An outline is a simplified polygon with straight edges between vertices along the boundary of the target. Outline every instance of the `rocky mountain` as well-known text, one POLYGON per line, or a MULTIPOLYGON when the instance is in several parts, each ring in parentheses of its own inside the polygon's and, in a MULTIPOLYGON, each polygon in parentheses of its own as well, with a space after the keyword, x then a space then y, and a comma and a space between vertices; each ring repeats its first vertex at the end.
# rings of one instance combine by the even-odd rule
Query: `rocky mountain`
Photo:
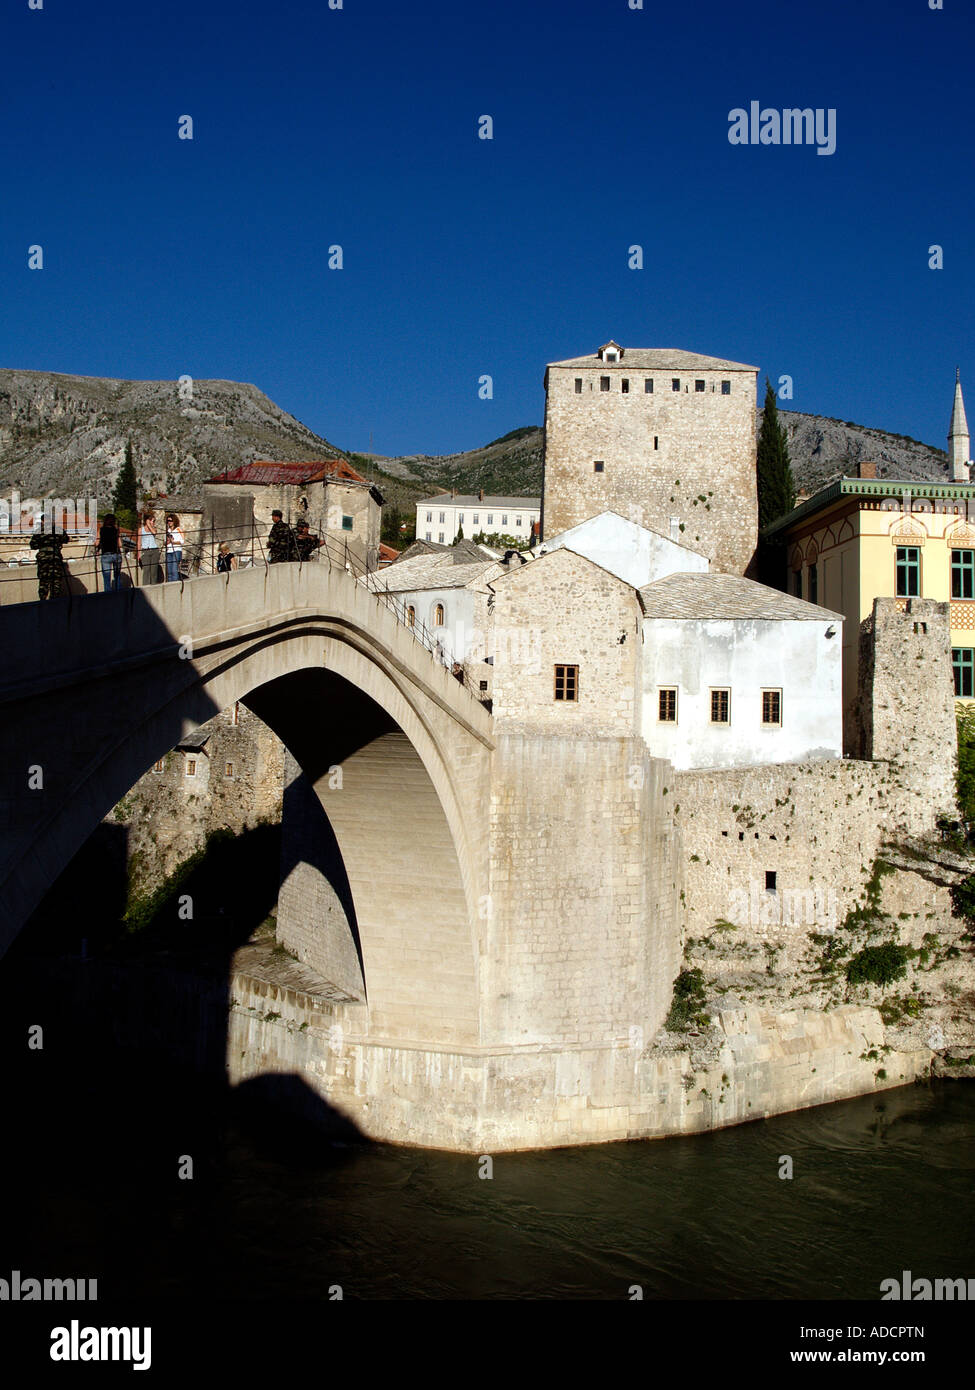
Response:
MULTIPOLYGON (((537 496, 541 489, 543 433, 539 427, 522 427, 480 448, 448 456, 413 455, 394 458, 350 453, 321 438, 251 385, 219 380, 173 381, 130 381, 0 369, 0 489, 18 488, 22 496, 109 497, 129 439, 142 486, 172 495, 190 493, 204 477, 255 458, 292 460, 344 457, 379 484, 389 502, 409 511, 414 501, 439 489, 537 496)), ((787 434, 797 487, 808 494, 840 473, 855 474, 858 461, 875 460, 879 477, 946 479, 948 462, 944 451, 906 437, 848 422, 796 412, 779 412, 787 434)))
POLYGON ((253 385, 218 380, 170 381, 130 381, 0 369, 0 486, 5 492, 17 486, 23 497, 50 495, 109 499, 129 438, 140 485, 173 495, 192 490, 203 478, 257 457, 296 460, 347 456, 282 410, 253 385))

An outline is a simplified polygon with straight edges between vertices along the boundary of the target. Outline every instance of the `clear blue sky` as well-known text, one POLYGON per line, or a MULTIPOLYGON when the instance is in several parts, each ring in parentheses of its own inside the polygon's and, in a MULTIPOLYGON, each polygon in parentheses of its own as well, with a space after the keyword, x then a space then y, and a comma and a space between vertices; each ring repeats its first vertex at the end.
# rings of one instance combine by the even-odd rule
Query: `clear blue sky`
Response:
POLYGON ((544 363, 593 350, 610 336, 629 346, 677 346, 752 363, 795 379, 794 408, 888 428, 944 446, 957 362, 975 413, 973 122, 975 7, 970 0, 854 0, 752 0, 746 4, 600 0, 351 0, 333 11, 326 0, 137 0, 45 0, 41 11, 7 0, 0 21, 4 51, 0 366, 133 378, 218 377, 249 381, 338 446, 388 453, 460 451, 542 418, 544 363), (837 148, 730 145, 728 112, 755 100, 765 107, 836 108, 837 148), (44 246, 44 270, 27 270, 29 245, 44 246), (928 245, 944 246, 944 270, 928 269, 928 245), (643 245, 645 269, 627 268, 627 247, 643 245), (494 141, 477 139, 477 118, 493 116, 494 141), (193 116, 194 140, 177 139, 178 117, 193 116), (328 270, 328 246, 343 246, 344 269, 328 270), (477 379, 493 376, 494 400, 478 400, 477 379))

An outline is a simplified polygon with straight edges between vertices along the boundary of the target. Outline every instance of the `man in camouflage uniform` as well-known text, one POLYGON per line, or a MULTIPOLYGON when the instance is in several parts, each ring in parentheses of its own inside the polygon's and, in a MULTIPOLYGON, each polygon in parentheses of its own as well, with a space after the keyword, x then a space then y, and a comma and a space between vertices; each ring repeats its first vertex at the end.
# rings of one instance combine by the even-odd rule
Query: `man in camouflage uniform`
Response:
POLYGON ((274 563, 298 559, 298 552, 294 534, 290 526, 284 523, 281 510, 273 510, 272 515, 272 524, 268 538, 268 562, 274 563))
POLYGON ((322 544, 322 539, 310 533, 308 522, 302 521, 297 524, 295 540, 297 552, 297 558, 304 563, 315 558, 315 552, 322 544))
POLYGON ((57 532, 52 522, 50 531, 45 531, 45 523, 42 518, 39 530, 32 535, 29 548, 37 552, 36 561, 38 580, 38 596, 40 600, 59 597, 64 594, 66 586, 65 562, 62 557, 62 548, 70 539, 65 531, 57 532))

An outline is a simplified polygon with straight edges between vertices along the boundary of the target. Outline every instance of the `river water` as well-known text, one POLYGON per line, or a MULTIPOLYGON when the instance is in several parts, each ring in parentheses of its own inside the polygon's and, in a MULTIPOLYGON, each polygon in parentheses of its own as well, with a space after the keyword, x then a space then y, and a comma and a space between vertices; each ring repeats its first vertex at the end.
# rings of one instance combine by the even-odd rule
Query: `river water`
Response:
POLYGON ((494 1157, 491 1178, 477 1158, 379 1145, 335 1146, 276 1113, 241 1107, 232 1092, 193 1097, 187 1079, 142 1074, 140 1087, 114 1088, 111 1103, 93 1098, 81 1076, 32 1097, 28 1085, 18 1095, 24 1144, 4 1148, 3 1270, 99 1278, 99 1299, 121 1294, 159 1298, 326 1298, 339 1286, 345 1299, 626 1299, 637 1284, 646 1299, 877 1299, 884 1277, 975 1277, 975 1085, 960 1082, 913 1086, 701 1136, 494 1157), (178 1160, 188 1153, 195 1161, 192 1181, 177 1177, 178 1160), (792 1158, 793 1178, 780 1178, 783 1155, 792 1158))

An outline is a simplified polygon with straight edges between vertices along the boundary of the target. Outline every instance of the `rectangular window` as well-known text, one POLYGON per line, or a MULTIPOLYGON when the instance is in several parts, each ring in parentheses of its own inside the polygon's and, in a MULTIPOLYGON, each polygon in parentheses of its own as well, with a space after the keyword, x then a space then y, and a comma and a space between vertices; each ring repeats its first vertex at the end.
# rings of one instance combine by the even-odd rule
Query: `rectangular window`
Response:
POLYGON ((519 516, 515 516, 515 525, 516 529, 520 529, 522 525, 522 518, 519 516))
POLYGON ((475 512, 472 517, 472 521, 475 525, 479 524, 479 513, 475 512))
POLYGON ((578 665, 555 665, 554 699, 558 701, 577 702, 578 686, 578 665))
POLYGON ((186 768, 186 775, 191 777, 196 775, 197 761, 196 759, 191 758, 187 759, 186 768))
POLYGON ((896 547, 896 582, 895 593, 897 597, 916 597, 920 595, 920 547, 896 547))
POLYGON ((730 720, 730 689, 712 689, 710 693, 711 702, 710 722, 714 724, 728 724, 730 720))
POLYGON ((767 892, 777 892, 777 871, 765 871, 765 886, 767 892))
POLYGON ((439 514, 439 523, 442 524, 445 522, 445 514, 442 510, 439 514))
POLYGON ((625 394, 625 393, 629 393, 629 379, 621 379, 621 392, 625 394))
POLYGON ((801 569, 796 569, 793 574, 793 590, 794 596, 801 599, 803 597, 802 588, 802 573, 801 569))
POLYGON ((582 378, 575 378, 574 385, 575 393, 579 394, 582 393, 583 383, 582 378))
POLYGON ((653 446, 655 451, 658 450, 658 437, 654 435, 654 444, 653 446))
POLYGON ((731 380, 722 380, 721 385, 721 392, 723 395, 727 395, 731 393, 731 380))
POLYGON ((780 690, 766 689, 762 691, 762 720, 763 726, 781 726, 782 720, 782 695, 780 690))
POLYGON ((644 382, 644 390, 646 394, 652 394, 654 389, 653 379, 647 378, 644 382))
POLYGON ((610 389, 610 376, 602 376, 600 379, 600 388, 601 392, 608 392, 610 389))
POLYGON ((487 516, 487 525, 493 525, 493 514, 489 513, 487 516))
POLYGON ((975 649, 952 648, 952 660, 955 696, 961 698, 975 698, 975 649))
POLYGON ((425 533, 425 538, 428 542, 432 540, 432 534, 428 529, 425 533))
POLYGON ((808 568, 808 601, 814 604, 818 604, 818 569, 816 564, 811 564, 808 568))
POLYGON ((951 598, 956 599, 970 599, 975 598, 975 550, 953 550, 951 558, 951 598))
POLYGON ((502 514, 501 519, 501 526, 507 526, 508 522, 508 518, 507 514, 502 514))
POLYGON ((594 472, 600 473, 604 472, 604 461, 600 460, 596 460, 594 463, 594 472))
POLYGON ((695 392, 704 392, 706 385, 705 380, 701 379, 695 379, 695 392))
POLYGON ((679 392, 681 388, 680 378, 672 378, 672 391, 679 392))
POLYGON ((442 544, 444 541, 444 532, 438 532, 438 542, 442 544))
POLYGON ((225 777, 229 778, 233 778, 233 764, 228 761, 225 765, 225 777))
POLYGON ((342 519, 342 530, 346 532, 351 532, 354 528, 354 518, 350 515, 343 514, 342 519))
POLYGON ((677 722, 677 688, 660 688, 658 698, 658 722, 677 722))
POLYGON ((426 515, 426 521, 431 524, 432 521, 432 512, 428 511, 426 515))

